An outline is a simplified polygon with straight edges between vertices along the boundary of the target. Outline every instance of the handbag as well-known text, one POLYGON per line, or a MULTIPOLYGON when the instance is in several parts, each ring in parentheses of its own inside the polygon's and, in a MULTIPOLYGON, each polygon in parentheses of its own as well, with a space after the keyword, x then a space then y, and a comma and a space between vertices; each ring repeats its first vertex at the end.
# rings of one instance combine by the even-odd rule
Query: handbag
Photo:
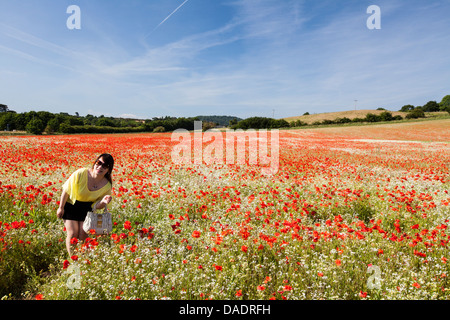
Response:
POLYGON ((97 213, 96 210, 97 202, 94 206, 93 210, 88 212, 83 224, 83 230, 88 234, 92 234, 91 230, 94 230, 96 235, 100 235, 109 234, 112 230, 112 216, 105 205, 104 213, 97 213))

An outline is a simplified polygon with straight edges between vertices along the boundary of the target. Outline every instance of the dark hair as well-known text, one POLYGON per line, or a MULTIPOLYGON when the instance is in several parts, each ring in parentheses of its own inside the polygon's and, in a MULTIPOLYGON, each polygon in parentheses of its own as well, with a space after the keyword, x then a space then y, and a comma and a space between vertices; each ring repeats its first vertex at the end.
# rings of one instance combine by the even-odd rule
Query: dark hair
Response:
POLYGON ((97 158, 94 163, 93 168, 96 162, 101 158, 103 158, 103 162, 108 165, 108 171, 105 175, 105 177, 111 184, 112 186, 112 179, 111 175, 113 168, 114 164, 114 160, 112 156, 110 154, 106 153, 104 153, 97 157, 97 158))

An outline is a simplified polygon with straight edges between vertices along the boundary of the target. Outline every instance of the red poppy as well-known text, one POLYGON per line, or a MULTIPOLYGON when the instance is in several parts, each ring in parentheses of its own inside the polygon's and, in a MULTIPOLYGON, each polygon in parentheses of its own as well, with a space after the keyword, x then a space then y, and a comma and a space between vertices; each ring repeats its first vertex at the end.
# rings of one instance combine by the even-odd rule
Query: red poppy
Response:
POLYGON ((64 260, 63 265, 63 269, 67 269, 70 264, 71 263, 67 260, 64 260))

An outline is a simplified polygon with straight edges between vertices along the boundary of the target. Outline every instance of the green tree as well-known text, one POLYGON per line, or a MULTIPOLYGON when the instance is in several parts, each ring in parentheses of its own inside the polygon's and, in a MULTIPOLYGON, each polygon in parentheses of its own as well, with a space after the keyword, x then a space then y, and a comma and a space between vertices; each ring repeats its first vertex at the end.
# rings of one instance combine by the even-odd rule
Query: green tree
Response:
POLYGON ((350 123, 351 121, 352 120, 346 117, 340 118, 339 117, 335 119, 334 122, 337 123, 350 123))
POLYGON ((276 120, 276 119, 261 117, 252 117, 239 121, 238 123, 235 127, 234 125, 233 128, 242 129, 271 129, 276 128, 289 127, 289 123, 286 120, 282 119, 276 120))
POLYGON ((410 119, 425 118, 425 115, 423 109, 420 107, 416 107, 415 109, 407 113, 409 114, 406 115, 406 119, 410 119))
POLYGON ((4 112, 0 113, 0 130, 7 130, 7 129, 11 130, 16 129, 15 126, 15 114, 10 112, 4 112))
POLYGON ((59 127, 59 132, 64 133, 72 133, 73 131, 72 127, 68 121, 61 123, 59 127))
POLYGON ((116 123, 110 118, 102 117, 96 121, 96 125, 99 126, 106 126, 115 127, 116 125, 116 123))
POLYGON ((34 118, 36 119, 32 119, 26 126, 26 130, 29 134, 30 133, 38 135, 42 134, 45 128, 45 125, 43 121, 38 118, 34 118))
POLYGON ((51 133, 58 132, 59 130, 60 124, 57 118, 55 117, 48 121, 46 129, 46 132, 51 133))
POLYGON ((24 131, 26 130, 26 126, 30 119, 28 118, 27 114, 23 113, 17 113, 19 114, 15 114, 14 121, 15 125, 15 129, 18 130, 24 131))
POLYGON ((441 112, 442 111, 448 111, 446 112, 450 113, 450 95, 446 95, 441 101, 439 104, 441 112))
POLYGON ((156 133, 161 132, 165 132, 165 128, 163 126, 159 126, 155 128, 154 128, 153 132, 156 133))
POLYGON ((404 112, 408 112, 412 110, 414 110, 414 106, 412 105, 405 105, 398 111, 404 112))
POLYGON ((370 122, 377 122, 381 120, 381 119, 378 115, 370 113, 368 113, 365 118, 365 121, 370 122))
POLYGON ((380 112, 379 118, 380 116, 381 121, 392 121, 393 119, 392 113, 388 112, 389 111, 385 111, 381 113, 380 112))
POLYGON ((430 101, 426 103, 422 108, 424 112, 436 112, 440 111, 440 107, 438 103, 435 101, 430 101))

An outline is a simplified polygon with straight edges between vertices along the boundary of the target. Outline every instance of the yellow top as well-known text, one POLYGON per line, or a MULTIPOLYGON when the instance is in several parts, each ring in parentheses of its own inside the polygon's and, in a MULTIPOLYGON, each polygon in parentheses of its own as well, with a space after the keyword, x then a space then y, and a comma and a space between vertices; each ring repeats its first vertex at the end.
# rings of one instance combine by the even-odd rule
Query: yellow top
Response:
POLYGON ((82 168, 75 171, 63 185, 63 189, 69 196, 67 200, 70 204, 74 204, 76 200, 86 202, 93 202, 92 208, 96 202, 100 200, 106 195, 111 195, 112 186, 110 182, 98 190, 92 191, 88 189, 88 168, 82 168))

